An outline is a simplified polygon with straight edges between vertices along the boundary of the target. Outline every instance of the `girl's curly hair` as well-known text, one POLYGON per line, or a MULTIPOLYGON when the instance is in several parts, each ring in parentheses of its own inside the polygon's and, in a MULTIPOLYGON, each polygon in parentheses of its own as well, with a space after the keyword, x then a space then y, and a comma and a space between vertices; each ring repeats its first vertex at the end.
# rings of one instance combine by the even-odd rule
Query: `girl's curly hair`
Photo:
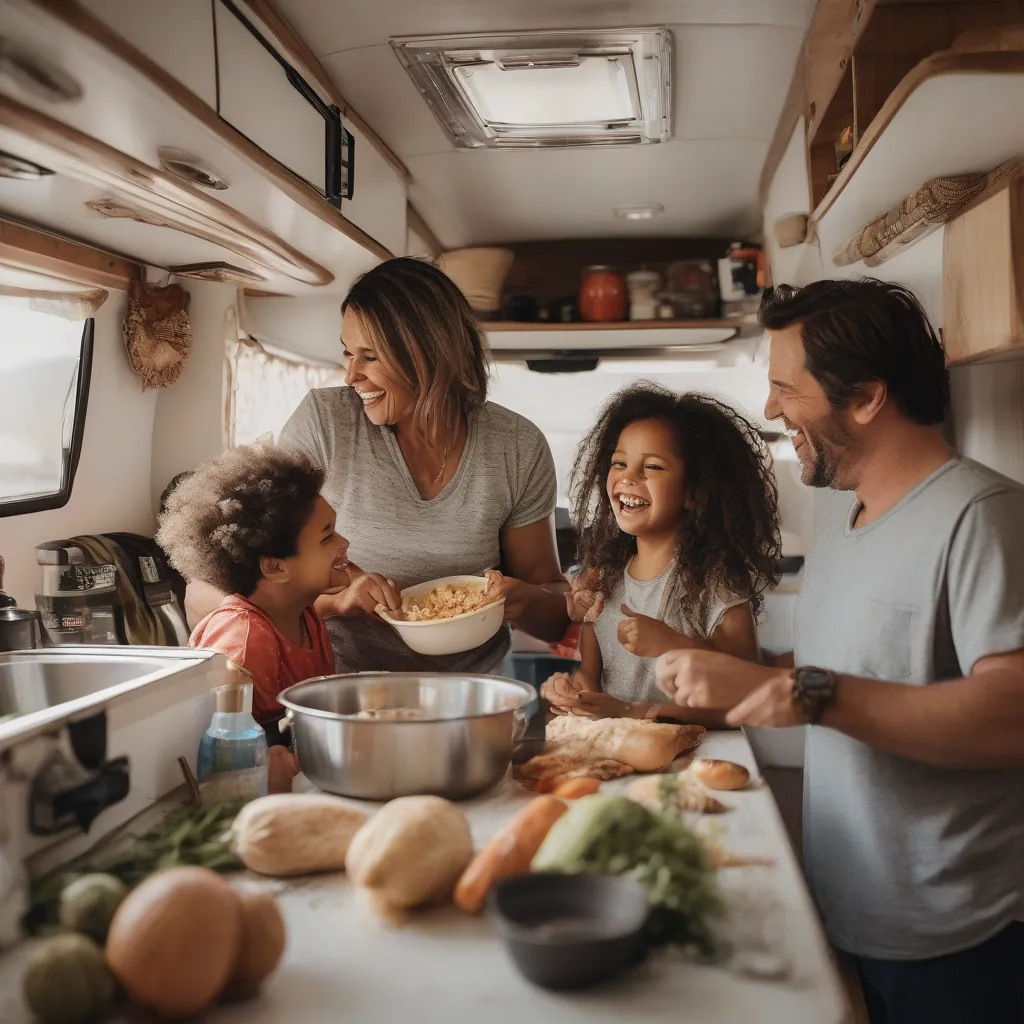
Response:
POLYGON ((195 472, 180 480, 165 499, 156 540, 185 581, 199 580, 228 593, 251 596, 262 576, 260 557, 288 558, 296 554, 298 535, 308 520, 323 485, 324 473, 304 456, 267 445, 238 446, 202 464, 195 472))
POLYGON ((777 563, 781 553, 777 489, 768 451, 756 427, 729 406, 709 396, 692 392, 679 395, 649 381, 640 381, 615 393, 604 408, 597 423, 580 444, 570 483, 574 523, 579 537, 581 573, 596 572, 606 593, 618 584, 636 550, 636 539, 618 528, 607 492, 607 478, 621 432, 632 422, 653 419, 665 422, 672 430, 684 465, 686 505, 681 514, 675 574, 687 619, 696 625, 705 622, 713 600, 723 592, 749 597, 756 620, 763 606, 763 592, 779 582, 777 563))

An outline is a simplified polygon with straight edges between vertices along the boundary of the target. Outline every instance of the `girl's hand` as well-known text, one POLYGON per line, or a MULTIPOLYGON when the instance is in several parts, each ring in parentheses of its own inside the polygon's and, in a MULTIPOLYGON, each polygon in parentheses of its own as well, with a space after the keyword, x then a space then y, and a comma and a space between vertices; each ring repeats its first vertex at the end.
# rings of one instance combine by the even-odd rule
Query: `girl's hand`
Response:
POLYGON ((605 602, 605 595, 599 591, 590 588, 585 584, 577 580, 573 582, 570 590, 566 595, 567 610, 570 620, 575 623, 591 624, 599 618, 603 610, 605 602))
POLYGON ((373 615, 380 606, 392 613, 402 610, 402 602, 400 594, 393 582, 376 573, 364 573, 353 578, 349 586, 338 592, 333 603, 333 613, 340 616, 373 615))
POLYGON ((540 696, 548 702, 552 711, 558 714, 566 714, 571 707, 576 705, 579 694, 585 690, 585 685, 583 680, 564 672, 560 672, 553 675, 541 685, 540 696))
MULTIPOLYGON (((626 718, 643 717, 631 703, 620 700, 603 692, 597 691, 581 691, 574 706, 570 709, 570 713, 583 716, 601 718, 626 718)), ((646 712, 646 704, 642 710, 646 712)))
POLYGON ((618 640, 628 652, 642 658, 657 658, 671 650, 684 648, 688 645, 686 638, 663 622, 652 617, 633 612, 627 605, 623 604, 621 608, 622 614, 627 617, 620 621, 618 628, 618 640))
POLYGON ((268 793, 290 793, 292 789, 292 781, 299 773, 299 768, 295 756, 284 746, 276 744, 268 748, 268 793))

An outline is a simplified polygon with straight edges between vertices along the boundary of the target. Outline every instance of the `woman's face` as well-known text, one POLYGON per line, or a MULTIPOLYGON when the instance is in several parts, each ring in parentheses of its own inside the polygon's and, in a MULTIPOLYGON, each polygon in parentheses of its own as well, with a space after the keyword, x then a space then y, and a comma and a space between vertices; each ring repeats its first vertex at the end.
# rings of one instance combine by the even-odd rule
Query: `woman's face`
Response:
POLYGON ((632 422, 620 434, 608 474, 607 492, 617 524, 625 533, 636 536, 676 532, 684 503, 684 463, 678 452, 673 432, 665 422, 654 418, 632 422))
POLYGON ((390 376, 378 362, 372 343, 365 330, 357 313, 351 308, 345 311, 342 323, 343 354, 346 366, 346 381, 358 394, 362 402, 364 411, 371 422, 379 426, 397 424, 412 411, 415 396, 399 382, 390 376))

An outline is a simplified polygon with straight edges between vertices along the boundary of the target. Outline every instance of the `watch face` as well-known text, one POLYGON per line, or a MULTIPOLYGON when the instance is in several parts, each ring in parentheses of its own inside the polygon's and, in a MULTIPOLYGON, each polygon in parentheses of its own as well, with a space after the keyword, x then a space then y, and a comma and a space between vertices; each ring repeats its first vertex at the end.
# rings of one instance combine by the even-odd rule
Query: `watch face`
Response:
POLYGON ((799 676, 800 685, 805 691, 812 692, 823 690, 827 690, 831 688, 831 677, 829 673, 823 670, 815 668, 800 669, 799 676))

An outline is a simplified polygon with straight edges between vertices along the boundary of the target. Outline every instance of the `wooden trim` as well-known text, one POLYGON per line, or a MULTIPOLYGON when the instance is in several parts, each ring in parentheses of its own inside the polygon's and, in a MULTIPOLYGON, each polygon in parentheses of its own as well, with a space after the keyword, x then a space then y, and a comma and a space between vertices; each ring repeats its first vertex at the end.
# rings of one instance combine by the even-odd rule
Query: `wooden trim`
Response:
POLYGON ((142 277, 145 271, 142 265, 106 251, 17 222, 0 218, 0 262, 27 270, 47 274, 76 283, 86 284, 109 289, 126 291, 131 282, 142 277))
POLYGON ((924 60, 908 73, 888 98, 877 115, 862 135, 849 159, 832 186, 813 212, 808 229, 808 239, 812 238, 822 220, 851 181, 871 150, 915 91, 932 78, 960 74, 1024 74, 1024 53, 1011 51, 983 53, 959 53, 943 51, 924 60))
POLYGON ((433 248, 433 255, 439 255, 444 252, 445 248, 427 223, 412 204, 407 203, 407 227, 425 240, 433 248))
POLYGON ((74 0, 31 0, 40 8, 96 43, 147 78, 180 107, 185 110, 255 167, 283 193, 299 205, 342 233, 364 249, 383 260, 391 258, 393 253, 370 235, 349 221, 309 184, 267 154, 221 118, 197 95, 74 0))
POLYGON ((533 322, 514 322, 482 321, 480 325, 485 333, 548 332, 573 331, 624 331, 670 329, 732 329, 738 331, 746 322, 741 320, 716 318, 711 319, 597 322, 572 322, 564 323, 547 321, 533 322))
POLYGON ((112 205, 137 208, 148 223, 160 223, 225 248, 265 270, 309 285, 322 286, 335 280, 332 273, 253 220, 177 178, 145 164, 69 126, 5 96, 0 96, 0 124, 20 134, 28 144, 44 148, 43 163, 76 179, 114 192, 112 205))
POLYGON ((759 197, 762 208, 766 205, 770 188, 793 135, 805 106, 805 50, 801 49, 791 83, 759 179, 759 197))
POLYGON ((380 138, 341 95, 323 66, 310 48, 284 16, 279 13, 270 0, 242 0, 279 41, 297 70, 320 87, 378 153, 396 172, 407 185, 412 179, 410 172, 401 160, 380 138))

